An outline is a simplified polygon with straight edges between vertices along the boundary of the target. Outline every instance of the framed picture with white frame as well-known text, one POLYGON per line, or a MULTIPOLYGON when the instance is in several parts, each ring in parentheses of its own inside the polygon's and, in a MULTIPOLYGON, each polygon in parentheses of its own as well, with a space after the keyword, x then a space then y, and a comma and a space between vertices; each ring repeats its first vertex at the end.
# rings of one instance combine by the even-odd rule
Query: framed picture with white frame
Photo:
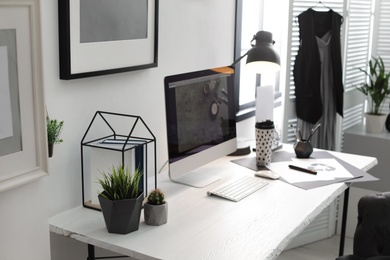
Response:
POLYGON ((40 9, 40 0, 0 0, 0 166, 0 191, 4 191, 38 179, 47 175, 47 144, 44 101, 41 52, 40 9))
POLYGON ((59 45, 60 67, 60 79, 66 80, 104 75, 156 67, 157 63, 158 37, 158 0, 74 0, 58 0, 59 16, 59 45))

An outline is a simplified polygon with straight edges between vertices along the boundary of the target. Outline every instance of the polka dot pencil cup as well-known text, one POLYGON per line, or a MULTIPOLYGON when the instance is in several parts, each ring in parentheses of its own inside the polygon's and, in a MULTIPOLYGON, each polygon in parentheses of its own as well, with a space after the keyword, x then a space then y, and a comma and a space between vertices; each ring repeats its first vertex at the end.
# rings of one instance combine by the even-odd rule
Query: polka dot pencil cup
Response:
POLYGON ((272 146, 274 131, 274 125, 273 121, 268 120, 266 121, 260 122, 256 122, 255 129, 256 127, 256 160, 257 166, 266 166, 270 164, 271 162, 272 150, 272 146))

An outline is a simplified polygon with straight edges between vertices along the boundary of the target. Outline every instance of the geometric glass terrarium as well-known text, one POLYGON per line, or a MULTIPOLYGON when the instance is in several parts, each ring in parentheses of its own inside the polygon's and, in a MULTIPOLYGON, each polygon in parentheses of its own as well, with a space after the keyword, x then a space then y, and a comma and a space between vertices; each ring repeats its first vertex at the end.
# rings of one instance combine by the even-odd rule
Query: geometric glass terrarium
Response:
POLYGON ((98 198, 101 188, 98 180, 101 176, 102 172, 109 172, 112 167, 120 165, 129 168, 132 174, 137 167, 143 171, 143 178, 140 183, 140 188, 147 196, 148 178, 148 173, 150 168, 154 168, 155 188, 157 188, 156 149, 156 141, 155 137, 141 117, 137 116, 107 112, 97 111, 94 116, 81 141, 81 159, 82 191, 82 198, 83 206, 92 209, 101 210, 98 198), (153 157, 153 162, 148 161, 149 157, 153 157))

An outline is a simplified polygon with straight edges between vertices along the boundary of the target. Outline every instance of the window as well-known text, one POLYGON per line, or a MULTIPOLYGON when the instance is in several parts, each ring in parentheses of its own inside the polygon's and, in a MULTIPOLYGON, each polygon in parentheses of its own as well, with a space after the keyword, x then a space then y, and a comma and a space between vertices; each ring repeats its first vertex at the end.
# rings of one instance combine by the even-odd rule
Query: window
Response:
MULTIPOLYGON (((255 34, 261 30, 269 31, 273 34, 273 38, 277 50, 281 55, 281 47, 282 42, 281 38, 283 28, 281 27, 287 23, 287 15, 283 15, 284 12, 282 6, 286 6, 285 0, 237 0, 236 50, 235 57, 236 60, 247 52, 251 47, 250 42, 255 34)), ((236 82, 237 86, 236 93, 237 93, 236 102, 238 104, 237 119, 239 121, 255 115, 255 106, 256 86, 269 85, 274 86, 275 92, 275 107, 280 107, 282 94, 280 84, 280 73, 260 74, 254 74, 245 70, 245 57, 241 62, 236 65, 236 82)))

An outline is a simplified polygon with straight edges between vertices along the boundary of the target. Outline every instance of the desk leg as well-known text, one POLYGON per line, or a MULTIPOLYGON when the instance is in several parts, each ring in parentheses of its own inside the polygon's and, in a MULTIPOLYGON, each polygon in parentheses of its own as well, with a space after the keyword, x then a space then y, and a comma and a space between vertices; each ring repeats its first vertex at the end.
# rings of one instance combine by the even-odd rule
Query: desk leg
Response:
POLYGON ((348 208, 349 196, 349 188, 350 190, 349 186, 345 191, 344 194, 343 213, 342 218, 342 222, 340 238, 339 252, 339 256, 342 256, 344 253, 345 235, 346 231, 346 225, 348 208))
POLYGON ((95 246, 90 244, 88 244, 88 255, 87 260, 91 260, 106 259, 122 258, 126 258, 129 256, 111 256, 99 257, 95 257, 95 246))
POLYGON ((87 260, 95 260, 95 249, 94 245, 88 244, 88 255, 87 260))

